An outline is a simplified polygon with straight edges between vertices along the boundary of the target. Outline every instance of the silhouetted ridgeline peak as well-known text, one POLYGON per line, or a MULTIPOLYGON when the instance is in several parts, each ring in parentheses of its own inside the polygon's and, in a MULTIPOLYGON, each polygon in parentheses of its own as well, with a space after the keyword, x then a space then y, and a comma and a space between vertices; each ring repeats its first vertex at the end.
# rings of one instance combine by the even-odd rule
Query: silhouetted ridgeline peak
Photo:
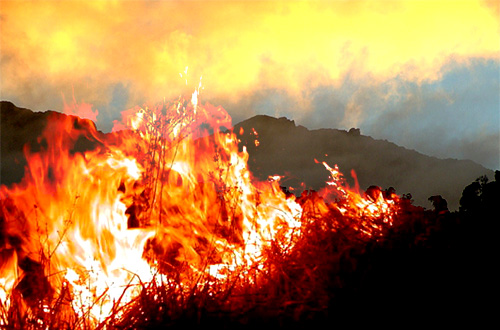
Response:
POLYGON ((284 175, 288 176, 281 183, 286 186, 299 187, 302 181, 310 188, 318 189, 324 186, 329 174, 321 164, 314 163, 314 159, 325 161, 332 166, 336 163, 349 184, 353 185, 354 181, 350 175, 351 169, 356 172, 361 189, 365 189, 371 185, 377 185, 383 188, 394 187, 399 195, 411 193, 416 205, 432 208, 428 198, 434 195, 441 195, 447 200, 450 210, 457 210, 462 192, 466 185, 483 175, 493 178, 494 172, 469 160, 441 159, 424 155, 384 140, 378 140, 362 135, 358 129, 352 129, 348 131, 335 129, 325 129, 309 130, 302 126, 298 126, 290 119, 258 115, 235 125, 235 133, 243 128, 244 133, 240 138, 242 145, 246 145, 250 156, 249 167, 256 177, 264 179, 271 175, 284 175), (258 135, 259 145, 255 146, 253 128, 258 135))
MULTIPOLYGON (((41 112, 35 112, 28 109, 16 107, 13 103, 6 101, 0 101, 1 147, 0 151, 1 163, 0 184, 9 185, 20 182, 24 175, 24 169, 26 162, 23 152, 24 145, 29 144, 31 150, 35 151, 40 148, 41 144, 38 140, 45 128, 49 117, 53 120, 58 121, 62 121, 69 118, 73 121, 73 128, 85 131, 94 131, 96 127, 95 123, 90 120, 49 110, 41 112)), ((95 142, 82 137, 75 145, 74 151, 77 152, 91 149, 95 146, 95 142)))

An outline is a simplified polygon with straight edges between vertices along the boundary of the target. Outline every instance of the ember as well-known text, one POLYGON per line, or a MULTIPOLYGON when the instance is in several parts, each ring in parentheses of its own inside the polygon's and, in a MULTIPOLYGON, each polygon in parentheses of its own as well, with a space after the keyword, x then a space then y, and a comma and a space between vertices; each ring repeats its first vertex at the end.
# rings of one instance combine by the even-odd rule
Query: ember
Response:
POLYGON ((398 197, 394 194, 385 197, 381 192, 364 196, 359 190, 347 187, 337 167, 322 163, 331 176, 323 190, 297 198, 291 194, 285 194, 279 185, 280 175, 259 183, 247 169, 248 152, 238 150, 238 135, 226 129, 232 126, 231 119, 223 108, 199 103, 197 89, 188 102, 181 98, 173 102, 146 106, 125 111, 121 122, 116 122, 114 131, 108 135, 98 134, 94 127, 77 127, 70 121, 49 123, 40 140, 43 149, 36 152, 24 147, 28 164, 23 182, 12 187, 2 186, 0 192, 2 242, 2 266, 0 270, 0 325, 40 327, 100 328, 127 318, 134 304, 159 302, 164 294, 180 297, 203 295, 210 297, 221 296, 237 305, 230 297, 246 290, 254 293, 272 284, 273 274, 282 272, 283 263, 290 259, 297 247, 303 245, 313 227, 326 234, 348 227, 352 241, 375 239, 391 226, 398 211, 398 197), (73 151, 81 136, 93 142, 96 147, 83 153, 73 151))

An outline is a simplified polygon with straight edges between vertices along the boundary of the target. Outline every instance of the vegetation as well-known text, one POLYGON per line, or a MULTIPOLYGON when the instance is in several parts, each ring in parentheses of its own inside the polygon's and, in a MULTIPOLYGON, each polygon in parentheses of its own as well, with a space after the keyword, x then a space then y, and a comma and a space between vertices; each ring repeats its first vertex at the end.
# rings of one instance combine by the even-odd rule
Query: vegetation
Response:
MULTIPOLYGON (((160 285, 153 283, 144 285, 142 294, 121 310, 121 317, 108 319, 97 328, 122 329, 152 329, 159 326, 177 328, 189 326, 215 326, 219 328, 267 326, 285 327, 324 327, 325 321, 338 322, 354 315, 368 316, 394 314, 421 318, 447 315, 455 319, 475 315, 484 321, 488 315, 493 316, 493 305, 489 306, 488 299, 492 292, 494 262, 493 253, 495 239, 493 230, 498 212, 494 201, 499 201, 499 170, 492 182, 484 176, 464 188, 459 212, 449 212, 438 197, 430 198, 435 209, 429 210, 413 206, 408 196, 400 200, 401 211, 394 226, 387 230, 382 238, 356 241, 349 238, 349 228, 333 231, 324 229, 333 221, 326 217, 316 219, 307 226, 303 238, 290 254, 281 254, 278 249, 268 251, 267 266, 269 276, 258 284, 218 282, 208 286, 199 286, 186 293, 175 281, 165 281, 160 285)), ((56 311, 46 311, 42 323, 35 314, 18 315, 16 305, 1 313, 6 329, 15 328, 45 329, 49 323, 70 329, 84 324, 74 318, 64 324, 54 322, 49 319, 58 317, 56 311)))
MULTIPOLYGON (((90 320, 86 311, 76 312, 72 306, 72 294, 67 286, 55 293, 44 273, 45 263, 49 264, 54 247, 43 247, 43 237, 39 237, 42 257, 40 262, 25 257, 15 261, 25 276, 15 285, 8 307, 0 298, 0 329, 143 329, 199 327, 236 328, 254 328, 260 326, 295 328, 323 328, 346 321, 353 325, 363 322, 387 325, 397 316, 403 315, 409 320, 460 320, 471 317, 475 322, 487 320, 495 315, 494 305, 488 302, 492 300, 495 269, 496 226, 500 196, 500 171, 495 171, 495 182, 483 176, 464 188, 458 212, 450 212, 442 196, 430 196, 431 209, 414 206, 411 195, 407 194, 397 201, 398 211, 391 226, 382 226, 382 235, 362 236, 352 227, 353 219, 332 207, 326 212, 315 211, 313 207, 303 214, 300 240, 290 249, 282 249, 273 244, 264 251, 262 268, 249 270, 245 277, 235 273, 225 279, 201 278, 188 288, 180 282, 182 269, 179 264, 169 263, 168 277, 157 273, 158 280, 140 284, 141 294, 125 305, 118 300, 112 314, 97 325, 90 320)), ((172 159, 166 151, 171 150, 175 158, 180 141, 188 132, 171 141, 170 148, 164 148, 160 135, 168 134, 169 123, 150 120, 151 138, 144 153, 147 179, 139 199, 146 201, 160 199, 164 185, 158 179, 169 175, 172 159)), ((8 199, 0 201, 0 263, 14 250, 22 251, 22 242, 30 235, 6 236, 7 220, 27 222, 36 220, 16 210, 16 206, 8 199)), ((238 194, 233 194, 223 179, 223 168, 218 168, 214 176, 220 192, 222 220, 215 225, 225 236, 229 229, 223 223, 234 210, 238 194)), ((141 227, 144 220, 140 212, 159 213, 161 222, 162 210, 155 210, 151 202, 150 209, 127 209, 129 228, 141 227)), ((318 205, 319 195, 315 193, 298 197, 298 203, 318 205)), ((212 257, 212 247, 205 241, 206 249, 206 258, 212 257)), ((389 187, 383 195, 390 196, 394 189, 389 187)), ((217 154, 213 161, 217 162, 222 155, 217 154)), ((95 304, 99 305, 100 297, 95 297, 95 304)), ((59 235, 63 241, 65 228, 59 235)), ((68 226, 72 218, 69 213, 68 226)))

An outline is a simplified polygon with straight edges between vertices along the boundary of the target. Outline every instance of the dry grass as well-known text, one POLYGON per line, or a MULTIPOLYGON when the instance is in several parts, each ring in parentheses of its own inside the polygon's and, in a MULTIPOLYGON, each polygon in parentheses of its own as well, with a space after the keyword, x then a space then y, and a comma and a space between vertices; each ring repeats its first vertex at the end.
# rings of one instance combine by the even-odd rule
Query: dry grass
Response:
MULTIPOLYGON (((345 252, 362 243, 351 239, 353 232, 328 230, 332 223, 341 219, 319 217, 312 221, 308 218, 301 238, 295 247, 285 252, 275 244, 271 244, 262 257, 263 266, 258 269, 244 269, 245 275, 234 273, 221 281, 207 275, 195 281, 189 287, 175 279, 182 277, 170 273, 168 277, 158 274, 160 280, 142 284, 141 293, 133 300, 125 305, 117 301, 113 313, 99 324, 95 324, 86 313, 74 313, 71 302, 74 297, 67 286, 63 286, 58 292, 53 291, 45 274, 43 265, 34 261, 24 267, 25 275, 12 294, 10 308, 0 310, 5 329, 144 329, 165 326, 179 327, 201 325, 222 324, 228 327, 236 325, 270 325, 283 326, 291 323, 321 321, 327 317, 331 294, 331 288, 338 280, 334 272, 345 271, 342 256, 345 252)), ((99 296, 94 303, 99 305, 99 296)))
MULTIPOLYGON (((395 226, 387 231, 382 239, 360 239, 348 226, 334 230, 327 230, 332 223, 349 222, 334 213, 308 220, 298 244, 285 253, 274 244, 264 252, 262 268, 249 271, 252 276, 239 276, 235 273, 222 281, 205 276, 188 287, 173 276, 156 275, 162 280, 142 284, 141 293, 132 301, 124 305, 117 303, 113 314, 97 325, 84 315, 77 315, 71 308, 71 293, 66 289, 59 291, 48 301, 43 294, 34 295, 39 299, 25 299, 29 296, 18 287, 12 293, 10 309, 0 309, 4 329, 141 329, 201 327, 238 328, 263 326, 309 328, 313 326, 324 327, 323 322, 345 320, 348 315, 360 314, 366 317, 372 313, 405 313, 414 317, 414 313, 423 317, 443 304, 451 305, 441 291, 459 284, 463 293, 467 286, 454 272, 460 268, 459 254, 465 251, 463 240, 467 234, 461 229, 463 224, 456 214, 442 216, 405 204, 405 211, 398 216, 395 226), (455 276, 451 283, 448 276, 455 276), (443 266, 443 260, 449 263, 443 266)), ((456 293, 450 297, 460 298, 460 294, 456 293)), ((467 277, 474 273, 469 269, 467 277)))
MULTIPOLYGON (((134 299, 126 304, 116 301, 111 315, 99 323, 90 318, 90 309, 75 312, 73 302, 77 298, 64 279, 56 289, 52 277, 60 275, 52 267, 51 259, 54 253, 66 239, 66 233, 73 224, 74 205, 67 213, 63 228, 59 228, 59 240, 51 247, 46 223, 39 223, 36 207, 27 219, 23 214, 24 221, 35 221, 35 233, 39 251, 37 259, 28 258, 18 261, 23 274, 5 303, 0 306, 0 327, 10 329, 125 329, 151 328, 158 325, 167 326, 178 326, 207 324, 248 325, 258 323, 279 325, 302 320, 322 320, 325 316, 329 299, 330 273, 339 253, 345 249, 350 234, 331 231, 331 223, 339 218, 320 218, 312 220, 317 215, 309 214, 304 220, 305 228, 297 246, 285 252, 274 243, 263 253, 261 265, 253 269, 239 269, 222 281, 205 275, 197 275, 187 284, 180 279, 185 271, 181 264, 168 268, 168 276, 157 274, 157 281, 141 284, 141 293, 134 299)), ((140 217, 135 218, 132 228, 148 225, 149 220, 155 213, 159 218, 157 223, 161 224, 164 185, 176 156, 179 143, 192 133, 185 124, 193 120, 193 111, 179 111, 180 102, 169 106, 146 108, 143 113, 144 124, 141 130, 133 133, 145 137, 148 143, 139 146, 139 160, 145 170, 141 184, 143 188, 140 217), (174 126, 178 131, 173 134, 174 126)), ((214 158, 217 167, 211 176, 222 204, 215 230, 236 212, 240 196, 239 188, 228 185, 222 173, 228 173, 226 166, 216 148, 214 158)), ((94 305, 99 306, 105 293, 94 298, 94 305)), ((205 264, 210 264, 211 253, 207 252, 205 264)), ((163 257, 152 254, 151 259, 163 257)), ((207 251, 214 250, 208 246, 207 251)), ((124 292, 130 289, 127 285, 124 292)))
MULTIPOLYGON (((251 269, 240 269, 221 280, 198 274, 187 284, 181 280, 182 265, 170 268, 168 275, 157 274, 154 281, 140 284, 140 294, 126 304, 116 301, 111 315, 101 322, 96 322, 89 317, 88 311, 74 311, 72 301, 75 297, 68 286, 63 284, 56 290, 52 288, 49 278, 54 276, 50 260, 58 245, 49 247, 47 239, 39 235, 40 253, 38 260, 24 259, 24 264, 18 264, 25 274, 7 299, 10 305, 0 301, 0 329, 153 329, 159 327, 183 328, 216 326, 222 328, 267 326, 284 327, 304 327, 323 326, 324 322, 342 317, 345 312, 361 312, 367 296, 374 301, 386 290, 394 290, 385 281, 395 269, 389 262, 424 251, 433 233, 428 230, 430 223, 439 220, 436 215, 413 206, 403 198, 400 202, 401 212, 396 216, 393 227, 384 229, 381 236, 375 239, 360 235, 351 225, 353 220, 343 216, 333 208, 329 214, 322 216, 313 209, 303 214, 300 238, 291 249, 280 249, 284 242, 272 242, 264 252, 259 267, 251 269)), ((149 142, 143 151, 145 168, 144 190, 148 195, 149 208, 141 213, 143 218, 137 220, 136 226, 144 225, 153 213, 162 216, 161 209, 155 209, 163 204, 164 177, 168 175, 176 154, 175 150, 182 139, 189 137, 189 132, 181 130, 176 139, 163 139, 171 133, 172 125, 186 120, 173 107, 160 110, 170 115, 159 121, 154 119, 151 112, 146 112, 148 125, 146 125, 149 142), (167 157, 166 150, 173 151, 174 158, 167 157)), ((214 179, 221 193, 222 206, 220 217, 228 217, 235 209, 239 197, 237 188, 226 185, 225 178, 214 173, 214 179)), ((69 209, 65 228, 61 228, 60 242, 64 241, 67 228, 71 226, 73 214, 69 209)), ((210 263, 211 254, 206 252, 206 264, 210 263)), ((95 297, 95 304, 99 306, 101 297, 95 297)), ((214 162, 220 161, 218 155, 214 155, 214 162)), ((456 220, 451 226, 459 228, 456 220)), ((412 269, 401 276, 408 276, 412 269)), ((419 281, 412 277, 410 281, 419 281)), ((131 288, 126 286, 124 292, 131 288)))

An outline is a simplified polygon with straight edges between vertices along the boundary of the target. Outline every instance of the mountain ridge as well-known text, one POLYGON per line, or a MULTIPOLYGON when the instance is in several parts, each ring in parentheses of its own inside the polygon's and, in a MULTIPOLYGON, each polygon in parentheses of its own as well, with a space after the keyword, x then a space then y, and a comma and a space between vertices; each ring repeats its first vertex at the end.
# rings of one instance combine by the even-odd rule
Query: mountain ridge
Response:
MULTIPOLYGON (((9 101, 0 101, 0 158, 1 162, 0 175, 0 184, 10 185, 21 181, 24 175, 24 167, 27 165, 23 150, 25 145, 28 144, 31 151, 37 151, 42 142, 38 140, 46 126, 49 116, 55 120, 71 119, 74 127, 80 129, 87 131, 92 130, 98 134, 105 135, 96 129, 96 124, 92 121, 88 119, 84 119, 77 116, 64 114, 53 110, 37 111, 18 107, 9 101)), ((74 150, 76 152, 82 152, 96 147, 95 142, 85 138, 77 140, 74 150)))
MULTIPOLYGON (((240 149, 245 145, 249 155, 248 166, 253 175, 260 180, 265 180, 271 175, 283 175, 282 185, 296 189, 295 193, 300 193, 300 189, 313 189, 318 190, 326 185, 329 174, 322 164, 316 163, 315 159, 326 162, 331 166, 337 165, 350 186, 355 186, 355 180, 351 175, 351 169, 355 172, 360 187, 363 191, 372 184, 385 189, 393 187, 398 195, 411 194, 415 204, 426 207, 430 205, 429 196, 440 195, 447 199, 450 210, 456 210, 464 187, 479 177, 485 175, 493 179, 494 172, 470 160, 442 159, 425 155, 414 150, 405 148, 387 140, 377 140, 369 136, 362 135, 359 129, 353 128, 348 131, 326 128, 310 130, 285 117, 276 118, 268 115, 257 115, 236 124, 232 128, 239 138, 240 149), (259 140, 258 147, 254 141, 259 140)), ((37 112, 16 106, 11 102, 1 100, 1 170, 0 183, 8 185, 20 181, 24 174, 25 159, 22 150, 26 142, 35 146, 50 114, 56 117, 70 116, 76 125, 83 126, 92 125, 95 130, 95 123, 89 120, 49 110, 42 112, 37 112)), ((80 152, 92 147, 92 141, 84 141, 80 152)))
POLYGON ((366 190, 371 184, 386 189, 393 186, 399 195, 410 193, 418 206, 430 206, 429 197, 440 194, 446 199, 451 210, 456 210, 464 187, 479 177, 485 175, 493 179, 494 172, 471 160, 443 159, 426 155, 385 140, 379 140, 361 134, 359 129, 353 128, 348 131, 336 129, 320 129, 310 130, 285 117, 277 118, 264 115, 257 115, 235 125, 235 133, 243 127, 243 133, 240 137, 241 143, 246 146, 250 156, 249 169, 260 179, 264 179, 270 175, 285 175, 283 185, 297 188, 304 181, 307 187, 315 190, 320 189, 328 178, 328 173, 321 164, 316 164, 314 160, 325 161, 331 166, 337 165, 350 186, 355 186, 355 181, 351 176, 351 170, 355 171, 361 189, 366 190), (287 173, 291 173, 296 179, 286 179, 287 173), (254 140, 259 140, 259 146, 255 146, 254 140))

